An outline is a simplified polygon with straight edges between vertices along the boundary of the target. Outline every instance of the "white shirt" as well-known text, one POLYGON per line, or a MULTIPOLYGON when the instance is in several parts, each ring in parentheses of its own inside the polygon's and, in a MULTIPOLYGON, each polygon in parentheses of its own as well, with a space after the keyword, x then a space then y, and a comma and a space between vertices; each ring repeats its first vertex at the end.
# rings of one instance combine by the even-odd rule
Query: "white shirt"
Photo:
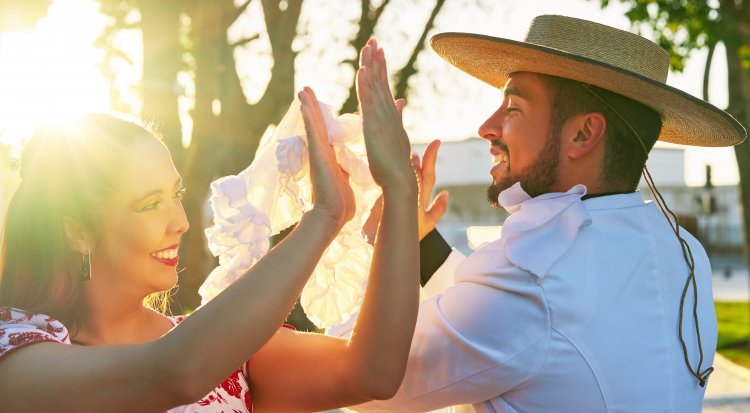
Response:
MULTIPOLYGON (((477 412, 700 412, 704 391, 686 367, 677 334, 680 297, 689 272, 675 234, 656 205, 644 201, 640 193, 606 196, 580 201, 586 187, 578 185, 566 193, 547 194, 531 199, 517 185, 501 194, 500 203, 512 213, 502 228, 502 237, 461 260, 455 250, 434 277, 454 270, 453 284, 446 291, 421 303, 404 382, 393 399, 354 406, 353 410, 400 412, 428 411, 451 405, 472 404, 477 412)), ((717 335, 711 288, 710 264, 701 245, 684 230, 680 233, 690 245, 695 260, 699 317, 704 356, 701 371, 712 364, 717 335)), ((689 290, 685 305, 683 330, 693 367, 699 362, 695 330, 692 320, 693 290, 689 290)))

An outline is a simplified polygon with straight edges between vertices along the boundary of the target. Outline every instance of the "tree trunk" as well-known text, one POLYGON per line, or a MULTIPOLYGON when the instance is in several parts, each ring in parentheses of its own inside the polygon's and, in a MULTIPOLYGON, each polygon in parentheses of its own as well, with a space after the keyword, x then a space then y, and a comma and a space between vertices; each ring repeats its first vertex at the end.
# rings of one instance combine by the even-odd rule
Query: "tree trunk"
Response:
MULTIPOLYGON (((724 39, 726 50, 728 74, 728 94, 729 102, 726 111, 733 116, 747 129, 750 125, 750 80, 748 70, 743 66, 742 57, 743 48, 746 48, 746 40, 750 34, 750 8, 731 0, 721 0, 720 7, 728 32, 724 39)), ((747 139, 744 143, 734 146, 740 180, 739 185, 740 189, 741 211, 743 226, 743 249, 746 264, 750 269, 750 143, 747 139)))
MULTIPOLYGON (((729 101, 727 112, 733 115, 747 128, 750 124, 750 83, 748 79, 746 70, 742 67, 739 47, 731 48, 727 45, 727 54, 729 101)), ((741 214, 743 221, 744 253, 746 263, 750 269, 750 251, 748 247, 750 243, 750 206, 750 170, 750 141, 746 140, 745 142, 734 147, 737 160, 740 179, 741 214)))
POLYGON ((234 8, 231 0, 209 2, 196 1, 190 12, 193 34, 195 69, 195 106, 191 114, 193 122, 193 132, 182 170, 182 175, 188 190, 183 201, 191 228, 183 237, 181 249, 181 261, 185 269, 180 274, 180 287, 177 293, 177 300, 184 311, 189 311, 197 307, 201 301, 196 291, 215 264, 207 249, 204 229, 208 226, 206 208, 209 184, 215 178, 216 164, 216 150, 220 135, 220 119, 213 111, 213 101, 220 98, 221 87, 219 74, 222 70, 222 45, 226 45, 226 32, 228 25, 224 20, 224 10, 234 8))
POLYGON ((289 0, 285 10, 280 9, 277 1, 263 0, 264 13, 274 60, 271 78, 264 94, 255 105, 248 104, 242 90, 234 61, 233 48, 227 41, 227 30, 247 4, 237 8, 231 0, 217 0, 210 3, 197 1, 191 11, 194 45, 196 97, 193 113, 193 133, 183 169, 183 177, 190 188, 184 202, 192 228, 183 238, 181 259, 185 255, 185 271, 181 273, 178 300, 184 309, 194 309, 200 302, 196 291, 216 262, 207 251, 204 229, 211 224, 206 219, 208 190, 210 182, 222 175, 235 174, 248 166, 253 159, 263 133, 269 125, 279 122, 294 97, 294 60, 296 55, 291 46, 295 36, 302 0, 289 0))
POLYGON ((137 5, 141 13, 141 26, 143 38, 143 75, 141 81, 142 110, 141 117, 147 120, 153 120, 157 130, 163 137, 178 168, 183 164, 184 150, 182 145, 181 126, 178 111, 178 97, 180 93, 177 82, 177 76, 181 67, 182 55, 180 44, 180 15, 182 11, 182 0, 163 0, 158 2, 139 0, 137 5))
POLYGON ((297 53, 291 48, 297 33, 297 25, 301 11, 302 0, 289 0, 284 10, 280 9, 277 0, 261 0, 274 63, 271 72, 271 77, 264 93, 257 103, 249 105, 242 91, 236 70, 232 51, 225 55, 224 65, 226 69, 223 83, 224 99, 227 109, 223 114, 225 118, 227 143, 229 150, 221 163, 222 174, 235 174, 244 169, 252 162, 263 134, 270 125, 278 124, 286 112, 294 97, 295 78, 294 73, 294 64, 297 53))
POLYGON ((704 67, 704 71, 702 87, 702 92, 703 100, 709 102, 709 85, 712 62, 716 46, 716 42, 711 42, 713 43, 708 44, 708 50, 706 63, 704 67))

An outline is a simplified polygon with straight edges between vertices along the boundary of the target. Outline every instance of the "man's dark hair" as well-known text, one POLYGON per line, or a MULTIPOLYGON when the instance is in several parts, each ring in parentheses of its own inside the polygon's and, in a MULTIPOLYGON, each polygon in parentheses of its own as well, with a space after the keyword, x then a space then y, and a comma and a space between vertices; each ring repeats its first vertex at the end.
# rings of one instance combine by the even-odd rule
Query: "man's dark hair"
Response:
POLYGON ((601 113, 606 119, 604 164, 601 177, 607 192, 622 192, 636 190, 647 156, 637 138, 630 129, 610 107, 597 98, 594 93, 604 100, 630 123, 650 152, 659 135, 662 124, 660 116, 656 111, 631 99, 595 86, 587 85, 577 81, 548 75, 540 75, 545 82, 551 97, 551 130, 561 130, 563 123, 573 115, 595 112, 601 113))

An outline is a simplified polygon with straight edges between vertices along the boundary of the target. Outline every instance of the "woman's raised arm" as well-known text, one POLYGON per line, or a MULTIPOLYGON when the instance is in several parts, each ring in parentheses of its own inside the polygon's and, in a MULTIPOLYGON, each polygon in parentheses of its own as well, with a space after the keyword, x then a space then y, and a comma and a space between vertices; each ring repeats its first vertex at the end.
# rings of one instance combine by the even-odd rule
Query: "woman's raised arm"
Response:
POLYGON ((403 103, 393 101, 388 85, 383 54, 373 39, 362 51, 358 84, 364 122, 365 141, 372 174, 383 190, 383 212, 374 246, 374 253, 366 292, 352 337, 346 340, 315 334, 280 331, 248 362, 255 409, 259 411, 317 411, 391 397, 397 390, 403 378, 418 308, 419 266, 417 215, 417 182, 410 160, 410 148, 408 138, 402 126, 400 112, 403 103))
MULTIPOLYGON (((209 303, 196 311, 166 335, 150 343, 92 347, 46 343, 33 344, 13 350, 0 359, 0 410, 16 412, 162 412, 170 408, 199 400, 241 366, 270 338, 283 322, 324 251, 344 224, 353 217, 354 199, 346 177, 342 173, 325 138, 311 130, 307 134, 321 139, 308 141, 311 159, 314 205, 285 240, 275 247, 249 271, 209 303)), ((320 128, 319 124, 310 121, 309 107, 302 108, 309 127, 320 128)))

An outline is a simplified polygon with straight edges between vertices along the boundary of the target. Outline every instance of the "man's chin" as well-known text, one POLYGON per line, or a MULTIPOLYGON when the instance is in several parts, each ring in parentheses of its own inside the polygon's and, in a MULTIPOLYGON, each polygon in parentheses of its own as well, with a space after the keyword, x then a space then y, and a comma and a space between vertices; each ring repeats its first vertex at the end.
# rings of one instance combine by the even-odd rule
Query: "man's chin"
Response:
POLYGON ((507 188, 501 183, 493 182, 487 189, 487 198, 490 206, 497 209, 501 208, 501 205, 499 203, 498 198, 501 192, 507 188))

